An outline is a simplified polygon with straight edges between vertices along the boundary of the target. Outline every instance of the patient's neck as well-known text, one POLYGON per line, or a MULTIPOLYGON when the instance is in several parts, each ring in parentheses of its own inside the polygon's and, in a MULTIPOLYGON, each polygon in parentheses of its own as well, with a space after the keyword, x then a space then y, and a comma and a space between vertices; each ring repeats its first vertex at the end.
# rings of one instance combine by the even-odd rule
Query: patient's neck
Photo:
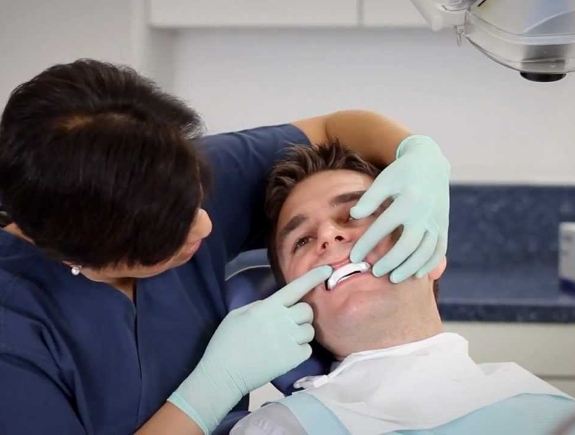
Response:
POLYGON ((443 326, 439 314, 435 316, 431 313, 427 316, 422 316, 417 319, 413 319, 408 323, 399 322, 392 328, 388 329, 381 335, 380 339, 374 340, 371 349, 384 349, 423 340, 434 336, 443 332, 443 326))
POLYGON ((340 352, 335 352, 336 359, 341 360, 353 353, 371 350, 384 349, 427 339, 443 332, 443 327, 436 303, 433 299, 430 304, 415 304, 385 318, 373 320, 354 336, 349 337, 346 344, 341 346, 340 352))

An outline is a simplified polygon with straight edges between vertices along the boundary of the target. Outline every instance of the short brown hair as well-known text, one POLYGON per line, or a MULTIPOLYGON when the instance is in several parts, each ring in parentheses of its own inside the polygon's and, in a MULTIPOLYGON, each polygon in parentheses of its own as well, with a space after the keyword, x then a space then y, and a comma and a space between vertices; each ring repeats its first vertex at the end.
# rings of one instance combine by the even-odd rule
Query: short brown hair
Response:
MULTIPOLYGON (((384 167, 378 167, 364 160, 357 154, 344 147, 338 141, 324 145, 318 146, 307 146, 295 145, 289 149, 285 157, 276 163, 270 174, 267 186, 265 204, 266 212, 270 221, 271 229, 268 239, 268 258, 278 284, 282 286, 286 284, 284 277, 279 264, 276 241, 277 223, 282 207, 296 185, 311 176, 317 173, 330 170, 351 170, 365 174, 375 179, 384 167)), ((434 281, 434 293, 436 300, 439 290, 437 281, 434 281)))

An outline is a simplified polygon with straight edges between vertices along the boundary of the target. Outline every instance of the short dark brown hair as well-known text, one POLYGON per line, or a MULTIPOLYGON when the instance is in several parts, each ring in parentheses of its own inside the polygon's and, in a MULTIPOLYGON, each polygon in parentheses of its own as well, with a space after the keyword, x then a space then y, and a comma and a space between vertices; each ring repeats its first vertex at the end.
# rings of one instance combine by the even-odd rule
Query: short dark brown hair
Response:
POLYGON ((204 131, 200 117, 182 102, 163 92, 152 82, 129 68, 87 59, 49 68, 13 91, 4 110, 0 124, 0 196, 3 208, 14 223, 51 257, 97 268, 120 263, 130 265, 151 265, 167 259, 182 246, 200 206, 205 186, 209 179, 207 167, 194 147, 204 131))
MULTIPOLYGON (((267 186, 265 206, 271 229, 268 239, 268 258, 278 284, 284 286, 286 282, 280 267, 276 242, 277 225, 280 212, 285 202, 297 184, 317 173, 330 170, 351 170, 365 174, 375 179, 384 167, 378 167, 364 160, 357 154, 351 151, 337 141, 329 144, 318 146, 309 146, 295 145, 287 151, 286 156, 275 164, 270 174, 267 186)), ((439 292, 438 283, 436 280, 433 287, 436 300, 439 292)))

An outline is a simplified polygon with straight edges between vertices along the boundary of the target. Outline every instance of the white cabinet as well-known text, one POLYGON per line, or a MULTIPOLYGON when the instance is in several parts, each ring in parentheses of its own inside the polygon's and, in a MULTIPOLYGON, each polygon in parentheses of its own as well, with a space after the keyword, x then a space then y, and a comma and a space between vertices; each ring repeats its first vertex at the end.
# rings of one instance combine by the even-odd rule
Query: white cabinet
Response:
POLYGON ((362 0, 360 19, 362 26, 367 27, 428 27, 425 20, 412 3, 410 0, 362 0))
POLYGON ((359 22, 359 11, 358 0, 207 0, 149 0, 149 24, 154 27, 161 28, 223 27, 356 27, 359 22))
POLYGON ((241 0, 149 0, 148 20, 150 25, 157 28, 194 28, 217 27, 248 27, 255 28, 288 27, 296 28, 331 27, 427 27, 426 22, 409 0, 241 0))

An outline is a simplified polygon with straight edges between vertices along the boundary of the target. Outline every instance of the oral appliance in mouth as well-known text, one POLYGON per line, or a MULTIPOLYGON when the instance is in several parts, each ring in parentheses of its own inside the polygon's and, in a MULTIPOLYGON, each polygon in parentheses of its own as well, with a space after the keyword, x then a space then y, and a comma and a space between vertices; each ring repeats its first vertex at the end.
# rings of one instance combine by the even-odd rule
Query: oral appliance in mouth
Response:
POLYGON ((326 280, 325 285, 328 291, 333 289, 338 284, 349 278, 353 275, 369 271, 371 267, 369 263, 365 262, 358 263, 349 263, 341 267, 334 271, 330 277, 326 280))

